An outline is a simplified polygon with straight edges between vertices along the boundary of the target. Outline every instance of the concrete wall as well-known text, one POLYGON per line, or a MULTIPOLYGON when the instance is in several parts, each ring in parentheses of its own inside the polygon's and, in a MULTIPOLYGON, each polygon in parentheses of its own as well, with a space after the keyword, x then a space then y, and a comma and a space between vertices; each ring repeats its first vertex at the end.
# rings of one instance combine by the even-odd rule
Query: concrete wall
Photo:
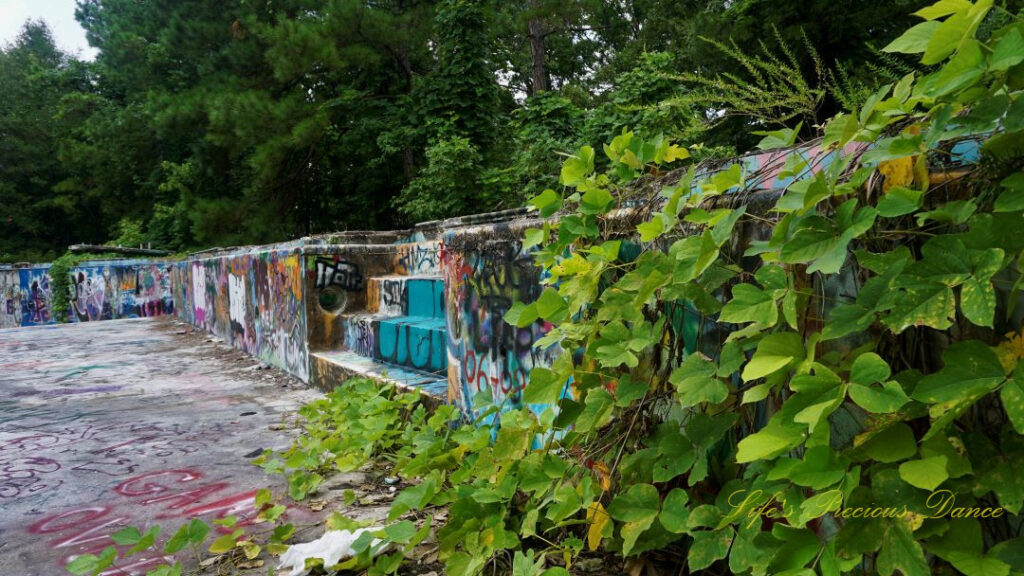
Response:
POLYGON ((528 381, 530 370, 535 366, 548 366, 558 352, 554 349, 538 350, 532 344, 552 328, 541 319, 526 328, 517 328, 504 322, 503 315, 516 301, 533 302, 542 292, 539 270, 522 248, 522 232, 531 222, 489 224, 451 229, 444 231, 441 259, 446 303, 449 402, 454 402, 467 417, 473 417, 473 397, 481 391, 490 390, 494 403, 507 410, 522 406, 521 393, 528 381))
POLYGON ((229 344, 306 381, 309 374, 309 348, 307 334, 305 286, 301 250, 297 248, 257 249, 219 254, 193 256, 174 265, 173 276, 175 303, 180 317, 196 326, 221 338, 229 344))
MULTIPOLYGON (((142 260, 87 261, 71 269, 68 321, 77 322, 156 316, 174 313, 174 303, 172 295, 171 262, 142 260)), ((56 321, 51 312, 52 300, 52 283, 49 264, 23 267, 0 267, 0 328, 48 324, 56 321)))

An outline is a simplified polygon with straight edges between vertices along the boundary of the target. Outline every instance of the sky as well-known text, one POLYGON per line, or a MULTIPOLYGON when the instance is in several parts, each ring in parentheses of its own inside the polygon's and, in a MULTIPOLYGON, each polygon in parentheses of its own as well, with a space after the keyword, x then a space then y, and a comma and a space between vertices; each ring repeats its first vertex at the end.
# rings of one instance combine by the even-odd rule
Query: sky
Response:
POLYGON ((42 19, 49 25, 58 46, 64 51, 88 60, 95 58, 96 50, 88 46, 84 31, 74 17, 76 0, 0 0, 0 45, 7 45, 15 39, 27 19, 42 19))

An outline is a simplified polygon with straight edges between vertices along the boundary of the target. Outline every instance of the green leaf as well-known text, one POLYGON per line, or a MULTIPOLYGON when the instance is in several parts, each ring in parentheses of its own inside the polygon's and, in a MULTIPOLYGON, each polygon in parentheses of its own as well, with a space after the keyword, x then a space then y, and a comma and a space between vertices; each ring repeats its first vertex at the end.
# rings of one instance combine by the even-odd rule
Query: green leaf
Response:
POLYGON ((947 461, 946 456, 935 456, 927 458, 905 462, 899 466, 899 475, 907 483, 918 488, 929 491, 933 491, 949 477, 946 469, 947 461))
POLYGON ((957 570, 968 576, 1007 576, 1010 572, 1010 566, 997 558, 991 556, 983 556, 978 554, 962 553, 952 553, 950 561, 957 570))
POLYGON ((954 295, 950 287, 943 283, 929 280, 919 280, 905 286, 895 297, 895 304, 884 322, 896 335, 913 326, 927 326, 940 330, 945 330, 951 326, 956 311, 954 295))
POLYGON ((734 530, 730 527, 722 530, 692 532, 693 542, 689 550, 687 560, 690 573, 706 568, 716 561, 723 558, 727 555, 734 536, 734 530))
POLYGON ((907 425, 901 422, 893 425, 872 437, 859 448, 870 458, 879 462, 886 463, 898 462, 914 455, 918 448, 912 429, 907 425))
POLYGON ((912 213, 921 207, 924 194, 925 192, 904 187, 894 187, 888 191, 882 199, 878 202, 877 207, 878 212, 882 217, 892 218, 912 213))
POLYGON ((586 180, 587 176, 594 170, 594 151, 592 147, 588 146, 583 146, 578 150, 577 154, 566 159, 563 163, 560 174, 560 182, 564 185, 571 187, 576 187, 586 180))
POLYGON ((1000 394, 1001 402, 1009 420, 1018 434, 1024 435, 1024 387, 1016 373, 1014 377, 1007 381, 1003 386, 1000 394))
POLYGON ((939 63, 957 50, 961 43, 971 31, 970 21, 965 13, 957 13, 948 18, 935 29, 928 42, 921 60, 922 64, 930 65, 939 63))
POLYGON ((76 575, 90 574, 94 572, 94 570, 98 563, 98 556, 91 554, 84 554, 77 557, 66 565, 65 569, 69 572, 76 575))
POLYGON ((733 286, 732 291, 732 298, 722 309, 719 316, 719 321, 735 323, 753 322, 766 327, 774 326, 778 319, 778 307, 772 295, 751 284, 744 283, 733 286))
POLYGON ((853 384, 847 389, 851 399, 859 406, 869 412, 882 414, 895 412, 906 404, 909 399, 900 384, 894 381, 888 381, 881 384, 881 388, 857 384, 853 384))
POLYGON ((999 71, 1006 70, 1024 61, 1024 39, 1018 27, 1014 26, 1009 28, 996 44, 993 52, 989 58, 989 69, 992 71, 999 71))
POLYGON ((602 427, 610 421, 614 407, 614 400, 610 393, 602 388, 596 388, 590 390, 587 394, 584 408, 576 420, 575 426, 577 431, 581 433, 585 433, 602 427))
POLYGON ((653 518, 632 522, 627 522, 621 526, 621 535, 623 539, 623 556, 629 556, 641 535, 649 529, 653 523, 653 518))
POLYGON ((961 289, 961 308, 965 317, 975 325, 992 328, 996 305, 996 295, 990 279, 982 279, 972 276, 965 281, 961 289))
POLYGON ((704 402, 715 404, 721 403, 728 397, 728 388, 722 381, 715 377, 716 365, 710 360, 697 353, 688 356, 679 367, 672 372, 669 379, 676 387, 680 403, 684 408, 694 406, 704 402))
POLYGON ((615 200, 611 193, 602 188, 592 188, 583 194, 580 204, 580 212, 584 214, 603 214, 609 211, 615 205, 615 200))
POLYGON ((664 223, 657 213, 651 220, 637 225, 637 230, 640 235, 640 240, 643 242, 649 242, 657 238, 663 234, 664 230, 664 223))
POLYGON ((940 0, 934 4, 923 8, 913 13, 915 15, 927 20, 934 20, 941 17, 968 10, 971 8, 971 3, 967 0, 940 0))
POLYGON ((660 510, 660 502, 657 489, 653 485, 641 483, 632 485, 624 492, 617 495, 608 506, 607 510, 611 517, 621 522, 637 522, 652 521, 657 517, 660 510))
POLYGON ((388 539, 393 542, 407 543, 417 534, 417 528, 413 522, 406 520, 392 524, 385 527, 384 531, 388 539))
POLYGON ((527 203, 540 211, 540 217, 549 217, 558 211, 562 205, 562 197, 556 192, 550 189, 546 189, 540 194, 530 199, 527 203))
POLYGON ((877 566, 879 574, 887 576, 898 570, 905 576, 929 576, 930 571, 922 549, 904 520, 897 518, 889 523, 886 531, 882 539, 882 546, 877 558, 877 566))
POLYGON ((142 537, 140 530, 136 527, 132 526, 128 526, 110 535, 111 540, 120 545, 133 545, 139 542, 142 537))
POLYGON ((523 402, 530 404, 555 404, 560 397, 565 384, 564 380, 551 370, 543 367, 535 367, 530 371, 529 378, 529 382, 523 392, 523 402))
POLYGON ((1024 172, 1018 172, 1001 181, 1001 186, 1009 189, 1004 192, 996 199, 993 210, 995 212, 1012 212, 1024 210, 1024 172))
POLYGON ((796 360, 804 359, 804 350, 803 341, 799 334, 791 332, 777 332, 765 336, 759 344, 756 352, 744 368, 742 378, 744 382, 757 379, 774 373, 788 366, 796 360))
POLYGON ((738 443, 738 449, 736 458, 738 463, 743 463, 774 458, 792 449, 805 439, 807 433, 802 433, 794 427, 786 427, 773 421, 756 433, 746 437, 738 443))
POLYGON ((681 534, 687 532, 687 520, 689 516, 689 509, 687 506, 689 499, 687 492, 679 488, 674 488, 668 494, 665 499, 659 516, 659 520, 664 528, 670 532, 677 534, 681 534))
POLYGON ((889 365, 879 356, 872 352, 859 355, 852 364, 850 381, 864 385, 869 385, 878 382, 882 382, 889 378, 891 371, 889 365))
POLYGON ((537 314, 542 318, 554 324, 558 324, 565 321, 568 317, 568 307, 563 297, 559 295, 557 291, 550 287, 546 287, 535 303, 537 314))
POLYGON ((506 312, 504 316, 505 322, 520 328, 528 326, 534 322, 539 318, 535 303, 527 304, 517 301, 506 312))
POLYGON ((1003 367, 995 353, 990 347, 977 340, 968 340, 955 343, 945 350, 942 355, 944 366, 942 370, 921 379, 911 395, 914 399, 931 404, 944 403, 960 399, 966 391, 976 389, 992 390, 1000 384, 1005 378, 1003 367))
POLYGON ((909 29, 896 39, 882 49, 883 52, 894 52, 910 54, 921 53, 925 51, 931 38, 941 24, 938 22, 931 21, 918 24, 909 29))
POLYGON ((845 476, 848 460, 827 446, 817 446, 806 449, 804 459, 789 467, 786 476, 794 484, 811 488, 815 490, 820 490, 839 482, 845 476))

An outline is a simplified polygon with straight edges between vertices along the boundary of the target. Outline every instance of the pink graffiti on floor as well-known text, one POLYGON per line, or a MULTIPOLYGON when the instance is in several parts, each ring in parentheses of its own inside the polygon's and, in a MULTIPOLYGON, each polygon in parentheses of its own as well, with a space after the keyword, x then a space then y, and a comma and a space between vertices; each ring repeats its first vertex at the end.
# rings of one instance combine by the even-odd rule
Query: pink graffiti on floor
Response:
POLYGON ((123 423, 99 425, 86 421, 75 425, 44 432, 38 432, 0 442, 0 501, 30 496, 62 485, 62 480, 46 478, 62 469, 62 462, 69 461, 69 455, 84 456, 88 459, 76 458, 73 470, 99 473, 114 478, 122 478, 136 472, 140 466, 134 458, 150 459, 193 454, 217 442, 224 434, 223 426, 214 424, 195 429, 179 424, 145 424, 123 423), (87 445, 99 445, 94 450, 87 445))
MULTIPOLYGON (((109 536, 124 527, 139 522, 141 513, 142 518, 165 519, 180 519, 203 518, 208 521, 233 515, 238 518, 238 527, 254 524, 257 514, 254 504, 255 491, 242 491, 204 503, 208 498, 229 488, 228 482, 204 483, 202 473, 188 468, 147 473, 132 477, 118 484, 112 491, 123 498, 110 505, 83 506, 43 518, 27 528, 28 533, 47 537, 50 547, 61 554, 58 564, 64 567, 76 557, 83 554, 98 554, 108 546, 117 546, 109 536)), ((131 559, 131 564, 119 566, 102 574, 144 574, 146 570, 174 559, 152 552, 131 559)), ((164 529, 156 548, 163 548, 161 543, 174 532, 164 529)), ((221 532, 231 532, 221 526, 221 532)), ((122 551, 128 547, 117 547, 122 551)))

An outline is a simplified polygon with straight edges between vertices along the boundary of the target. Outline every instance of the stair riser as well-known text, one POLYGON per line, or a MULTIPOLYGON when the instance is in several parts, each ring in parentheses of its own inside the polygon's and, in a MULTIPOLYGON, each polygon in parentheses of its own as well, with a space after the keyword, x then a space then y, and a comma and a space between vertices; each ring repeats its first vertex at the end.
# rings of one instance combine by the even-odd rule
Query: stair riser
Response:
POLYGON ((440 243, 436 241, 398 244, 396 248, 394 267, 396 274, 412 275, 417 274, 440 274, 440 243))
POLYGON ((415 316, 444 319, 444 292, 443 279, 404 278, 400 277, 381 277, 379 278, 370 278, 367 283, 367 312, 398 316, 415 316))
POLYGON ((345 348, 362 356, 402 366, 430 372, 439 372, 447 369, 446 338, 444 329, 439 327, 426 327, 394 321, 372 319, 367 317, 354 317, 345 320, 345 348))

